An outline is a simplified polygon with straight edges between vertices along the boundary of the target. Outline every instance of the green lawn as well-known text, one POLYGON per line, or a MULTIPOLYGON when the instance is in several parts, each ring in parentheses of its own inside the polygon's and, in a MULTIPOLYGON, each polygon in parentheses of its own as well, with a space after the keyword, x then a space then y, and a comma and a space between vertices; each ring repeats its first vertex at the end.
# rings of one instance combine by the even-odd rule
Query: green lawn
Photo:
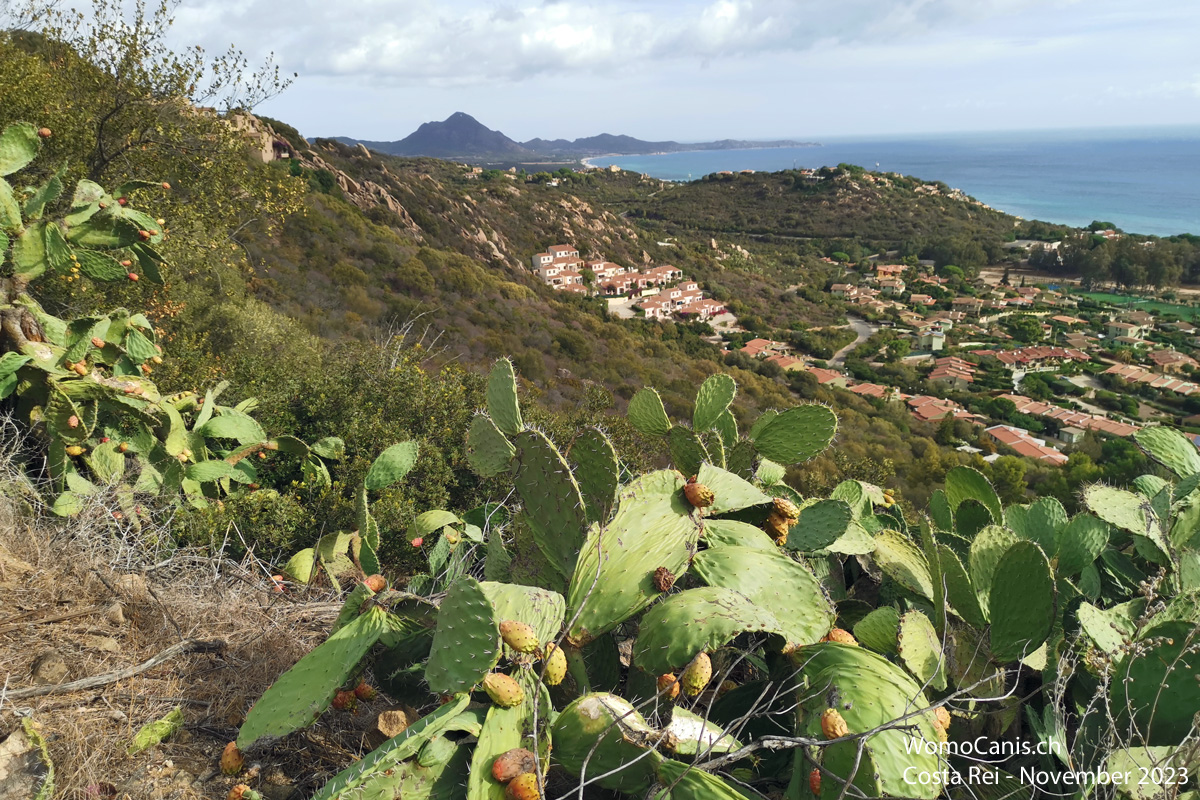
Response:
POLYGON ((1200 315, 1200 307, 1168 303, 1134 296, 1100 292, 1072 292, 1077 296, 1086 297, 1095 301, 1107 303, 1118 306, 1151 312, 1157 310, 1161 313, 1173 313, 1179 315, 1182 319, 1191 320, 1200 315))

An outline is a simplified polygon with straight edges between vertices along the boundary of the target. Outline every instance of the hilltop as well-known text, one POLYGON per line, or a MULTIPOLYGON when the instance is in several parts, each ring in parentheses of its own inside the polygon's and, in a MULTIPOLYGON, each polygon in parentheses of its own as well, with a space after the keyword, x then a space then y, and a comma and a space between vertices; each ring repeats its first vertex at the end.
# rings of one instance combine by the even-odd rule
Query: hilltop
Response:
POLYGON ((465 112, 456 112, 445 120, 426 122, 410 135, 398 141, 370 141, 341 136, 332 138, 347 144, 362 144, 372 150, 389 155, 416 157, 423 156, 464 160, 533 160, 546 157, 576 159, 602 155, 623 155, 674 152, 693 150, 714 150, 798 146, 811 144, 787 140, 758 142, 726 139, 714 142, 682 143, 674 141, 647 141, 624 135, 602 134, 573 140, 536 138, 523 142, 517 142, 499 131, 490 129, 465 112))

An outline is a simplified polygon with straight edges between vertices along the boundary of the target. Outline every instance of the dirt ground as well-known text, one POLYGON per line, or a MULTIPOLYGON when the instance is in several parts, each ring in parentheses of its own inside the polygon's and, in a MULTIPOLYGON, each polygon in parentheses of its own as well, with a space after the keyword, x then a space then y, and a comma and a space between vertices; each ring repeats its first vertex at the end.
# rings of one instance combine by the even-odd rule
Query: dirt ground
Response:
POLYGON ((305 796, 370 748, 367 730, 386 698, 362 704, 355 715, 332 711, 307 730, 247 753, 247 770, 236 778, 222 776, 217 766, 222 748, 233 739, 247 709, 277 676, 324 639, 340 605, 327 589, 303 595, 295 587, 276 593, 263 566, 251 560, 236 565, 193 553, 148 554, 144 537, 121 531, 98 510, 77 521, 34 520, 0 496, 0 743, 28 717, 47 742, 56 773, 56 797, 74 800, 224 798, 234 783, 248 783, 273 800, 305 796), (43 684, 54 685, 134 667, 185 639, 212 643, 213 651, 180 655, 137 675, 82 692, 54 691, 39 697, 12 697, 14 692, 43 684), (133 756, 126 751, 136 731, 178 707, 184 714, 184 728, 161 744, 133 756))

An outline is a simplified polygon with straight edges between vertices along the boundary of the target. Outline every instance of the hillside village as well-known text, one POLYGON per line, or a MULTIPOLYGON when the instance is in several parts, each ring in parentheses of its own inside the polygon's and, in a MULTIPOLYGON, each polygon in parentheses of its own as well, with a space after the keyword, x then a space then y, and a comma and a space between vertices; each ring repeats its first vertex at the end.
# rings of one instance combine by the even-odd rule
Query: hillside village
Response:
POLYGON ((786 373, 804 373, 814 385, 851 393, 876 404, 901 403, 916 421, 939 424, 963 452, 981 453, 989 462, 1003 454, 1015 454, 1056 466, 1068 463, 1070 449, 1087 437, 1129 437, 1148 422, 1200 425, 1200 363, 1192 356, 1200 343, 1200 331, 1180 315, 1191 316, 1183 305, 1174 313, 1123 309, 1073 293, 1065 286, 991 284, 981 279, 969 279, 953 266, 936 275, 930 265, 877 264, 861 272, 852 270, 822 288, 854 319, 867 323, 873 334, 846 347, 847 353, 826 363, 790 343, 731 335, 731 349, 751 358, 775 364, 786 373))

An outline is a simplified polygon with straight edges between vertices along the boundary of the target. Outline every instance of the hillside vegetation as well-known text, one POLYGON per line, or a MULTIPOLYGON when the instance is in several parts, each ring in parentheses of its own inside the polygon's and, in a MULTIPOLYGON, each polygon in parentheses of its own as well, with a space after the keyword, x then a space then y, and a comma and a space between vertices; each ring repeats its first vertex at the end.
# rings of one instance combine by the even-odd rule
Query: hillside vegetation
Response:
POLYGON ((164 44, 170 6, 134 11, 99 0, 90 19, 54 13, 37 33, 0 33, 0 401, 2 405, 0 590, 14 637, 1 644, 0 775, 64 796, 465 798, 616 797, 731 798, 966 797, 934 776, 970 775, 974 761, 937 745, 989 740, 1007 748, 968 789, 1033 800, 1033 787, 1072 795, 1080 782, 1061 769, 1148 771, 1152 793, 1183 798, 1195 769, 1200 571, 1200 455, 1181 433, 1155 426, 1054 474, 949 448, 958 434, 718 348, 707 325, 616 319, 599 300, 554 294, 526 269, 530 254, 567 240, 589 258, 676 265, 730 305, 747 331, 816 349, 843 343, 843 306, 820 290, 840 269, 827 256, 894 246, 979 258, 1011 232, 1011 219, 926 184, 843 167, 798 184, 798 175, 716 177, 679 188, 630 174, 562 174, 557 186, 435 161, 390 159, 248 117, 240 109, 283 87, 270 70, 252 75, 237 56, 174 55, 164 44), (88 615, 109 642, 78 637, 62 624, 88 615), (25 601, 9 570, 41 587, 25 601), (204 595, 184 614, 180 586, 204 595), (225 102, 220 114, 197 109, 201 100, 225 102))

